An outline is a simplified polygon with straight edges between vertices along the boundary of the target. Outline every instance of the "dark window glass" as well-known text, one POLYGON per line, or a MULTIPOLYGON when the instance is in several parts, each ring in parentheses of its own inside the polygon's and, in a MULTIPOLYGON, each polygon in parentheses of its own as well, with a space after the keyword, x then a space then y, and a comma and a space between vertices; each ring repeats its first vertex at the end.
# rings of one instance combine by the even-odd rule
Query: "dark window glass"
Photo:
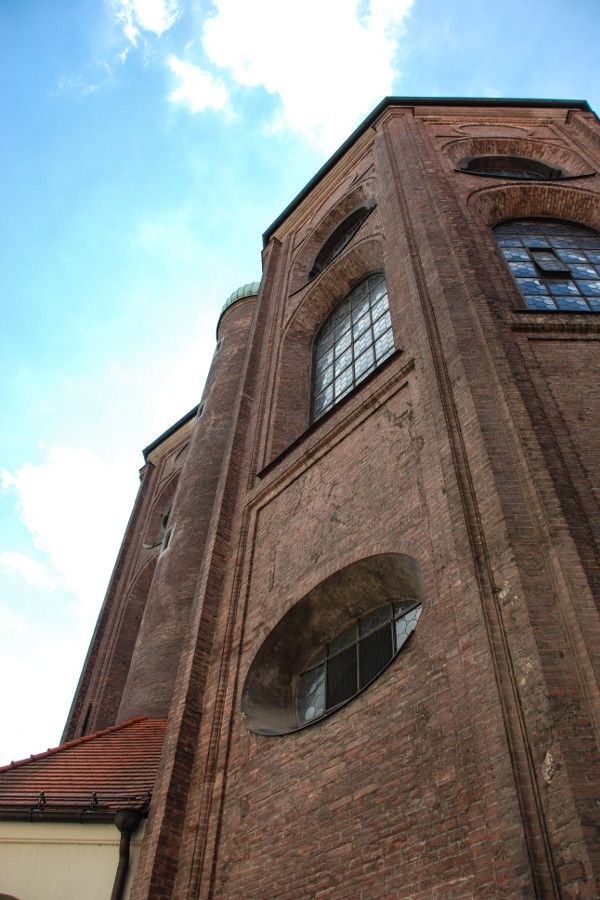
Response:
POLYGON ((379 607, 348 627, 314 654, 307 670, 300 675, 296 693, 296 708, 299 725, 304 725, 321 717, 352 698, 378 676, 399 651, 415 628, 421 611, 421 606, 414 598, 404 597, 379 607))
POLYGON ((542 311, 585 312, 597 312, 600 298, 600 235, 585 226, 555 220, 533 219, 509 222, 495 228, 494 233, 498 246, 517 285, 527 308, 542 311))
POLYGON ((540 161, 516 156, 489 155, 477 157, 470 160, 462 167, 464 171, 476 174, 498 177, 513 178, 529 180, 543 180, 560 178, 562 173, 559 169, 555 169, 540 161))
POLYGON ((332 708, 347 700, 357 692, 356 647, 355 644, 327 661, 327 707, 332 708))
POLYGON ((313 278, 325 268, 348 244, 357 232, 371 210, 369 207, 361 207, 345 219, 334 231, 326 241, 319 252, 308 277, 313 278))
POLYGON ((359 645, 360 650, 359 659, 360 686, 363 687, 370 683, 391 659, 393 654, 392 635, 389 625, 371 634, 361 641, 359 645))
POLYGON ((329 644, 327 648, 329 655, 332 656, 352 645, 357 642, 357 626, 354 624, 340 634, 331 642, 329 644))
POLYGON ((312 420, 317 419, 330 409, 388 357, 394 351, 394 342, 388 303, 387 289, 384 275, 379 273, 370 276, 353 290, 326 321, 317 337, 314 348, 314 366, 312 420))

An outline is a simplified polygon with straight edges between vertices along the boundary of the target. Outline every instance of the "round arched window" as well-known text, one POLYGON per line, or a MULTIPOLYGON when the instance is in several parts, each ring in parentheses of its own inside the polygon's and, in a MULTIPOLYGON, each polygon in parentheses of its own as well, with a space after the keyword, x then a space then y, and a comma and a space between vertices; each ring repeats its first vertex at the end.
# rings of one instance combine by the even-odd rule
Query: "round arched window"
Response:
POLYGON ((364 616, 320 648, 299 678, 296 693, 296 710, 299 726, 308 724, 339 708, 368 686, 388 665, 401 649, 414 630, 421 612, 421 604, 413 598, 404 598, 399 601, 389 602, 364 616))
POLYGON ((541 161, 518 156, 500 155, 488 155, 471 158, 458 167, 464 171, 473 174, 495 177, 529 180, 546 180, 560 178, 562 174, 561 170, 552 167, 541 161))

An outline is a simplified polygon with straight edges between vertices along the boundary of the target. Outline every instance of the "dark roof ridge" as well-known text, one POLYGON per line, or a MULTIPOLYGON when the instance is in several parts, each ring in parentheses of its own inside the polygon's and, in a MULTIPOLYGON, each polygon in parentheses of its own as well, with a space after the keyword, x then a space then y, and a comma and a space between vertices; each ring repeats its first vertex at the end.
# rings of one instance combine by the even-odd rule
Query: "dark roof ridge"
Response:
POLYGON ((317 172, 282 212, 263 233, 263 247, 267 245, 274 232, 315 186, 339 160, 363 132, 367 130, 388 106, 457 106, 474 107, 478 106, 520 108, 577 109, 588 112, 594 112, 586 100, 566 99, 492 98, 458 97, 405 97, 393 96, 386 96, 358 126, 317 172))
POLYGON ((165 440, 173 434, 187 422, 193 418, 197 413, 199 408, 199 403, 179 419, 154 440, 142 451, 145 463, 149 454, 155 449, 165 440))
POLYGON ((90 734, 77 738, 41 752, 37 754, 33 754, 20 760, 12 761, 8 764, 0 766, 0 773, 14 769, 36 760, 47 758, 67 749, 84 744, 90 741, 111 733, 114 733, 132 725, 144 721, 165 721, 161 719, 151 720, 148 716, 143 715, 133 717, 125 721, 90 734))

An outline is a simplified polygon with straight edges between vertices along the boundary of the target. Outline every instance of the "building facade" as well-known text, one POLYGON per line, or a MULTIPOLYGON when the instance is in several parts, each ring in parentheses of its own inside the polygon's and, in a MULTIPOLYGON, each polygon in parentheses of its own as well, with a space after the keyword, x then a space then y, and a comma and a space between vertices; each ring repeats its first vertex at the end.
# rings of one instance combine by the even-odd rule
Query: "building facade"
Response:
POLYGON ((219 319, 215 355, 200 405, 147 448, 137 499, 63 737, 70 741, 138 716, 167 721, 165 740, 131 896, 136 897, 597 897, 600 893, 600 663, 599 576, 600 125, 585 102, 387 98, 265 233, 262 281, 234 293, 219 319))

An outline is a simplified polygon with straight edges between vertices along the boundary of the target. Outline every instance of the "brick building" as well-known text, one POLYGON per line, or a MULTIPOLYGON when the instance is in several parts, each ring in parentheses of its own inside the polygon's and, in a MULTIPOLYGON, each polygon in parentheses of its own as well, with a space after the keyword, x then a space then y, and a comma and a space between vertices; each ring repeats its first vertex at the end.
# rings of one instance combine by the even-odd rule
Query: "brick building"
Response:
POLYGON ((263 279, 233 293, 219 318, 214 359, 200 404, 146 449, 140 489, 63 737, 68 742, 140 717, 168 723, 131 897, 137 898, 490 897, 596 897, 600 895, 600 692, 599 550, 600 124, 583 101, 542 101, 387 98, 345 143, 264 234, 263 279))

